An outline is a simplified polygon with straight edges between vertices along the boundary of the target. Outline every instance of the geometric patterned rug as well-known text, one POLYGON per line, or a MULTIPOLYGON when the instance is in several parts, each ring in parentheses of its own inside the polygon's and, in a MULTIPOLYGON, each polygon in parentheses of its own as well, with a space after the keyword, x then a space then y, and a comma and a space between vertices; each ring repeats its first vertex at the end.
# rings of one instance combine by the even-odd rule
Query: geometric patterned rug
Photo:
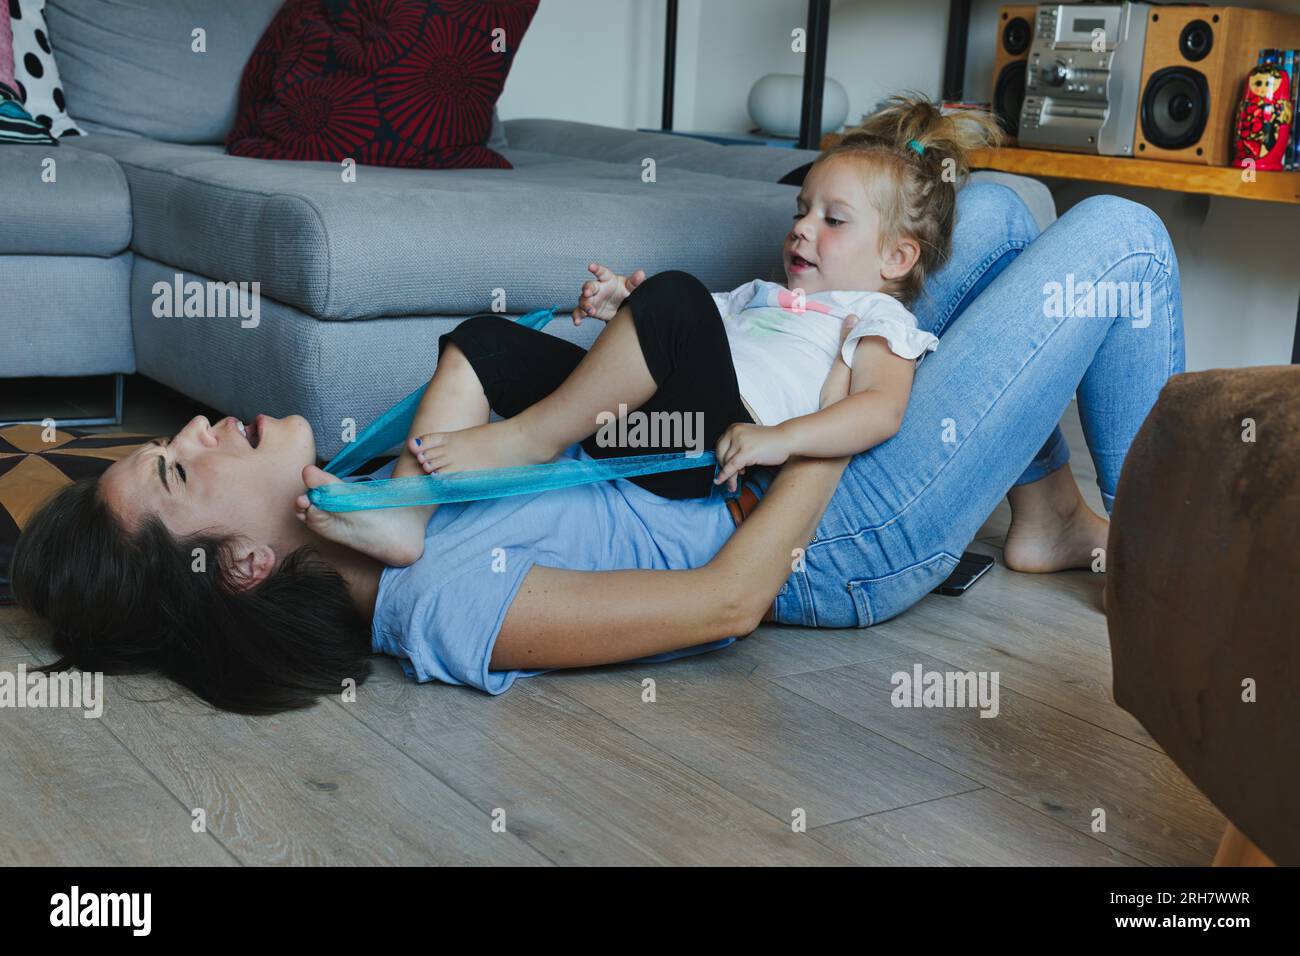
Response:
POLYGON ((55 492, 79 479, 98 476, 114 462, 130 454, 140 445, 151 440, 155 436, 122 434, 90 434, 78 429, 57 429, 48 431, 40 425, 9 425, 0 427, 0 604, 13 604, 9 573, 11 556, 20 531, 37 508, 55 492))

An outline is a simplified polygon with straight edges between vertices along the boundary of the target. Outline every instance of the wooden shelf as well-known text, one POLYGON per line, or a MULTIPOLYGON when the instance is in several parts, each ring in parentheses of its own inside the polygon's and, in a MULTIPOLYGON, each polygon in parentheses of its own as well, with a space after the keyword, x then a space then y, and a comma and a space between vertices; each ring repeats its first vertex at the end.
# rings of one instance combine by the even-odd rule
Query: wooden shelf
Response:
POLYGON ((1163 161, 1110 157, 1022 148, 1004 148, 999 150, 979 150, 972 154, 971 167, 978 169, 988 169, 1033 176, 1065 178, 1182 192, 1263 201, 1300 204, 1300 172, 1257 172, 1255 182, 1243 182, 1241 169, 1230 167, 1214 167, 1163 161))

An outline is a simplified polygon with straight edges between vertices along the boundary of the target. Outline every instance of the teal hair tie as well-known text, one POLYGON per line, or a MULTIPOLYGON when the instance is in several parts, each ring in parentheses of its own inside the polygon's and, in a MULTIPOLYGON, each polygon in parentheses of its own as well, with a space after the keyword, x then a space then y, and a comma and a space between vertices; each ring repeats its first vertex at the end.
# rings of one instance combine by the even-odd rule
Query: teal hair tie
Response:
POLYGON ((916 140, 913 139, 908 142, 907 146, 915 151, 919 155, 924 155, 925 147, 916 140))

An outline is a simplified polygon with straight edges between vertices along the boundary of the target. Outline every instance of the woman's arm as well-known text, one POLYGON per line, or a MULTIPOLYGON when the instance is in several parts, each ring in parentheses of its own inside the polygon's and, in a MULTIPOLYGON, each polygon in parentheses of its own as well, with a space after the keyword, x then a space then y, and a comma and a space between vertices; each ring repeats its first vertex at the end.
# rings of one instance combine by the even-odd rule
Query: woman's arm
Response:
POLYGON ((806 546, 835 490, 848 458, 830 459, 793 459, 783 466, 760 504, 707 565, 693 570, 635 570, 583 572, 535 566, 528 573, 506 615, 491 658, 491 669, 565 668, 618 662, 753 632, 792 568, 795 550, 806 546))

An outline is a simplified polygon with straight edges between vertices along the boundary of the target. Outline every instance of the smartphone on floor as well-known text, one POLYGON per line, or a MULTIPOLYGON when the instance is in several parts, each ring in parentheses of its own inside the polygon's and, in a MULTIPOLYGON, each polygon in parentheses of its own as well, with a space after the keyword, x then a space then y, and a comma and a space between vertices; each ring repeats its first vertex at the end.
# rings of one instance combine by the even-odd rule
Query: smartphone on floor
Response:
POLYGON ((963 553, 961 560, 947 579, 932 592, 950 596, 959 596, 975 584, 995 563, 992 557, 967 551, 963 553))

